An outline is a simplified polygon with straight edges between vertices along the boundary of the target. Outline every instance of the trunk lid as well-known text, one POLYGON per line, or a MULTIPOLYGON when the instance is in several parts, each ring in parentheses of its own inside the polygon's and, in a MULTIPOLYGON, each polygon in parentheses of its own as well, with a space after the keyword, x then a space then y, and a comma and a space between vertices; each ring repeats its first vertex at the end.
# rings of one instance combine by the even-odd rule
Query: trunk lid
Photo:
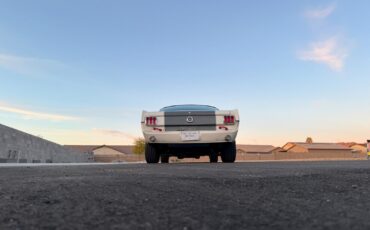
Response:
POLYGON ((164 125, 166 131, 190 131, 194 130, 198 131, 205 130, 216 130, 216 115, 214 111, 177 111, 175 112, 164 112, 164 125))

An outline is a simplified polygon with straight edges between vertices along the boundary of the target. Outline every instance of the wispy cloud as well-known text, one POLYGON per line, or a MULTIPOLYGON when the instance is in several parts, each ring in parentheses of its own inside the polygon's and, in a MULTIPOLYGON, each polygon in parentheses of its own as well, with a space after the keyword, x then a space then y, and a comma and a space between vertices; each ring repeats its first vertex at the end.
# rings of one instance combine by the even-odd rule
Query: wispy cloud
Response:
POLYGON ((327 6, 314 9, 310 9, 305 11, 305 17, 306 17, 310 19, 323 19, 331 15, 335 9, 336 7, 335 3, 327 6))
POLYGON ((126 139, 130 139, 133 140, 137 138, 136 136, 132 135, 131 134, 116 130, 104 129, 98 129, 94 128, 93 131, 94 133, 102 135, 117 137, 121 137, 126 139))
POLYGON ((3 54, 0 53, 0 68, 6 69, 17 73, 25 75, 42 76, 46 75, 55 74, 67 66, 61 62, 54 60, 38 58, 28 57, 17 56, 13 55, 3 54))
POLYGON ((14 107, 5 105, 0 105, 0 111, 16 114, 21 116, 26 119, 46 120, 55 121, 64 121, 73 120, 77 120, 80 118, 75 117, 62 115, 58 114, 54 114, 39 112, 32 111, 24 109, 14 107))
POLYGON ((32 127, 29 130, 25 129, 21 129, 35 135, 40 135, 47 139, 54 141, 61 144, 87 145, 101 145, 105 144, 110 145, 133 145, 134 141, 139 135, 135 136, 129 133, 115 130, 105 129, 92 129, 76 130, 52 128, 45 129, 40 127, 40 129, 32 127))
POLYGON ((316 42, 311 43, 309 49, 299 53, 299 57, 301 60, 310 61, 321 63, 328 65, 332 70, 337 71, 341 71, 344 65, 344 62, 347 55, 346 51, 342 47, 338 45, 338 41, 334 38, 331 38, 324 41, 316 42))

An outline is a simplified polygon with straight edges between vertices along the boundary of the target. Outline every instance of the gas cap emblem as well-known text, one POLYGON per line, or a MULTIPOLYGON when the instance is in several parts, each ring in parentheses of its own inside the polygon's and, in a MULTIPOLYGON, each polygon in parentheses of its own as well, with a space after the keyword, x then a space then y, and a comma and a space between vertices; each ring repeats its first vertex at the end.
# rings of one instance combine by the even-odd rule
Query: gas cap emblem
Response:
POLYGON ((191 116, 188 116, 186 119, 186 120, 188 123, 192 123, 194 120, 195 119, 191 116))

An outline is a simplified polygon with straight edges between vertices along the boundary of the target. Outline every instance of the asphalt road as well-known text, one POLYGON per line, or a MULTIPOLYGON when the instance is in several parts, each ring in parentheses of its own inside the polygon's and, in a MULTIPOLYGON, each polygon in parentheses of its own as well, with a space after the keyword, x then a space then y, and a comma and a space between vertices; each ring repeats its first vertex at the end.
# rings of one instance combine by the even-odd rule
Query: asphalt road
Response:
POLYGON ((352 161, 328 162, 292 162, 216 164, 203 163, 181 164, 159 164, 155 165, 137 164, 73 166, 12 167, 0 167, 0 229, 337 229, 370 229, 370 161, 352 161))

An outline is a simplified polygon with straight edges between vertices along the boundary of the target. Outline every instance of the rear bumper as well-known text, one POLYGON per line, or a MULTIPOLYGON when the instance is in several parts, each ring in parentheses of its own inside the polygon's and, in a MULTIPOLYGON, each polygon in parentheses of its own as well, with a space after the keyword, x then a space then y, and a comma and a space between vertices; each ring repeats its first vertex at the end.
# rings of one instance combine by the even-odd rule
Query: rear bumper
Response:
POLYGON ((237 134, 238 130, 219 130, 217 131, 199 131, 199 140, 193 141, 183 141, 181 137, 181 131, 169 131, 165 132, 155 131, 149 131, 151 132, 145 131, 143 132, 145 140, 147 143, 170 144, 186 144, 217 143, 230 142, 235 141, 237 134))

